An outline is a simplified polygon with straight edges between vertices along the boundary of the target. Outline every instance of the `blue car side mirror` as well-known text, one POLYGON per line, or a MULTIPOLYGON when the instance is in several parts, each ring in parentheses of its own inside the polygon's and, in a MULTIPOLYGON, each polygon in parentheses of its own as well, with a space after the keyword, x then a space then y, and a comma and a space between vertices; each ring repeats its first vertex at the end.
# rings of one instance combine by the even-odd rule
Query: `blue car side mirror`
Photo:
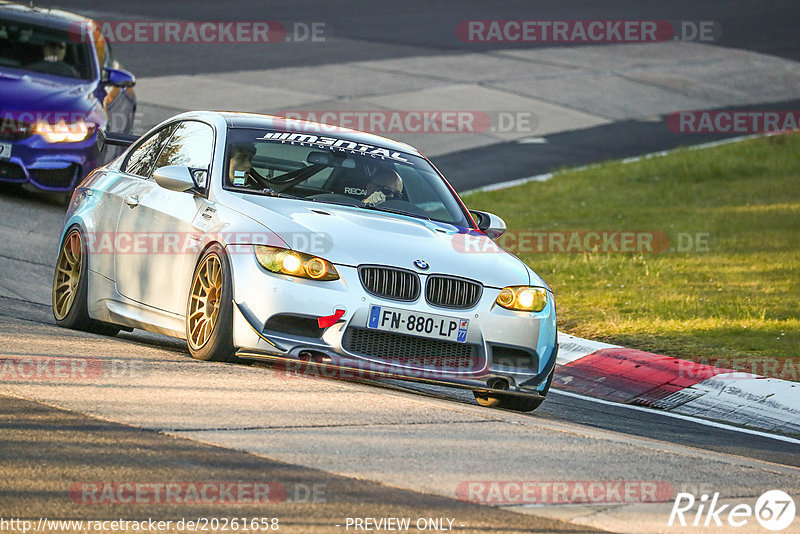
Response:
POLYGON ((135 85, 135 78, 133 74, 125 70, 121 69, 103 68, 103 80, 104 82, 117 87, 131 87, 135 85))

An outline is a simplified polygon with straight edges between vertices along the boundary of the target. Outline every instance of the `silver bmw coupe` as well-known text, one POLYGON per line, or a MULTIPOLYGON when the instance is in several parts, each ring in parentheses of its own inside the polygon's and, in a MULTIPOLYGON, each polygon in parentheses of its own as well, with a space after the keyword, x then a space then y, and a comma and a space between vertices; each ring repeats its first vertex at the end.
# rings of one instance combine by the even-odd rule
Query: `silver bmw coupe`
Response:
POLYGON ((52 291, 54 316, 60 326, 109 334, 138 328, 186 339, 191 356, 203 360, 262 359, 297 369, 322 366, 345 378, 400 379, 472 390, 479 404, 529 412, 541 404, 551 384, 557 351, 555 300, 551 288, 533 270, 492 242, 506 230, 502 219, 489 213, 468 210, 440 172, 414 147, 374 135, 328 125, 256 114, 191 111, 171 118, 134 141, 119 158, 89 174, 72 196, 62 234, 52 291))

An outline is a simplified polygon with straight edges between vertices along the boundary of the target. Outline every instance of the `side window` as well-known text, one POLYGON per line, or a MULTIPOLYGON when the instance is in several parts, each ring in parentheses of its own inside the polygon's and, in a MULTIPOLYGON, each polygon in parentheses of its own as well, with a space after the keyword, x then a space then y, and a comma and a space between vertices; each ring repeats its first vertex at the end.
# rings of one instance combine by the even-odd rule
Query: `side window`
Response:
POLYGON ((139 176, 143 178, 149 178, 154 170, 156 160, 163 146, 170 137, 175 129, 176 124, 170 124, 159 130, 144 140, 139 142, 129 154, 122 167, 122 171, 139 176))
MULTIPOLYGON (((167 166, 178 165, 208 171, 210 167, 214 142, 213 129, 207 124, 195 121, 184 121, 179 125, 170 139, 161 151, 155 166, 156 169, 167 166)), ((200 186, 205 186, 204 180, 207 173, 194 173, 195 178, 200 186)))
POLYGON ((94 38, 94 46, 99 66, 101 69, 105 67, 114 68, 114 62, 109 44, 102 34, 99 25, 95 24, 95 28, 93 36, 94 38))
POLYGON ((116 68, 116 62, 114 59, 112 49, 110 43, 104 39, 105 52, 105 56, 103 59, 103 67, 112 68, 116 68))

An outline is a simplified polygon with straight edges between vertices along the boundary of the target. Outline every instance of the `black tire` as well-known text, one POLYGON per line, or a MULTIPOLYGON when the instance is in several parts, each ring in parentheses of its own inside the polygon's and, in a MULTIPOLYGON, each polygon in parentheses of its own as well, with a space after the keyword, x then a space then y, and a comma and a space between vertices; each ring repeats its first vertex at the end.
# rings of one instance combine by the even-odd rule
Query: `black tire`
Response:
POLYGON ((229 262, 222 246, 215 243, 208 247, 196 265, 190 286, 185 323, 187 344, 192 357, 199 360, 209 361, 236 362, 236 348, 233 344, 233 313, 232 280, 229 262), (212 285, 207 276, 202 274, 208 263, 216 261, 221 269, 220 277, 221 288, 215 290, 215 295, 203 286, 203 280, 212 285), (208 305, 217 307, 216 314, 208 327, 199 324, 213 316, 213 311, 208 315, 205 310, 208 305), (200 307, 204 288, 207 301, 200 307), (207 334, 197 331, 198 328, 209 328, 207 334), (203 316, 198 316, 202 312, 203 316))
POLYGON ((112 336, 116 335, 121 330, 118 326, 94 320, 89 317, 87 303, 88 286, 87 261, 88 250, 80 231, 77 227, 73 227, 66 234, 60 246, 52 287, 52 304, 53 314, 57 324, 62 327, 77 330, 112 336), (67 264, 74 264, 69 257, 71 253, 72 261, 76 259, 75 254, 76 250, 80 250, 79 264, 76 269, 72 269, 70 276, 74 276, 77 270, 77 283, 67 282, 66 277, 67 264), (69 301, 70 297, 66 292, 65 284, 71 285, 70 291, 74 294, 69 301), (68 243, 71 243, 68 251, 68 243))
MULTIPOLYGON (((488 395, 473 391, 476 401, 482 406, 486 407, 506 409, 515 411, 526 412, 531 412, 538 408, 543 402, 544 398, 535 398, 523 397, 499 393, 498 394, 488 395)), ((549 390, 553 379, 554 369, 547 378, 545 388, 540 394, 545 397, 549 390)))

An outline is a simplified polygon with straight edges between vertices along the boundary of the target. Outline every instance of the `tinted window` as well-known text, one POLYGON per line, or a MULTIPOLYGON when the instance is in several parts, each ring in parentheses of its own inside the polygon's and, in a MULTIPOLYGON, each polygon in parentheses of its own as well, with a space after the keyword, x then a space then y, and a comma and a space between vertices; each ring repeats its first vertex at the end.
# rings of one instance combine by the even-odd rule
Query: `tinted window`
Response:
POLYGON ((159 155, 155 168, 173 165, 178 165, 198 169, 208 169, 210 165, 214 141, 213 130, 209 125, 194 121, 184 121, 178 127, 159 155))
POLYGON ((228 129, 223 188, 250 194, 272 194, 279 193, 316 201, 406 214, 464 226, 470 226, 458 201, 441 177, 426 160, 414 155, 334 137, 250 129, 228 129))
POLYGON ((169 124, 138 143, 129 154, 122 168, 123 172, 125 172, 147 178, 151 176, 154 169, 156 160, 162 148, 171 135, 177 125, 175 124, 169 124))
POLYGON ((71 38, 67 32, 33 25, 0 19, 0 65, 70 78, 91 79, 94 73, 93 68, 91 44, 71 38))

